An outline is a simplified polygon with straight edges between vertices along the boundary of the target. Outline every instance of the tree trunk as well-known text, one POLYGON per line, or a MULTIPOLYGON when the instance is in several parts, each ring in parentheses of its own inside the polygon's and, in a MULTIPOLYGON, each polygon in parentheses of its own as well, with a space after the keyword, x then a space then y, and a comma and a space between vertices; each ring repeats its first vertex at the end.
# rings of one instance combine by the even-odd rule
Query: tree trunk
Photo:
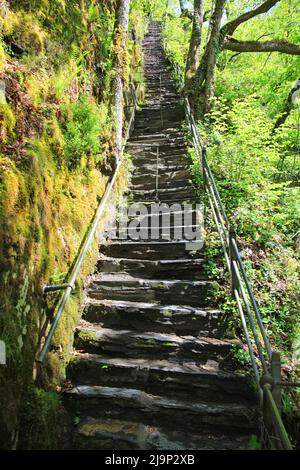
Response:
POLYGON ((193 24, 189 50, 186 67, 186 84, 188 90, 191 79, 195 74, 198 68, 199 64, 200 51, 201 43, 202 29, 204 17, 203 0, 194 0, 194 7, 193 24))
POLYGON ((199 97, 197 100, 196 113, 203 115, 210 111, 211 107, 211 100, 214 95, 214 75, 217 56, 220 50, 219 43, 220 45, 220 33, 222 17, 223 17, 226 0, 216 0, 214 9, 211 20, 211 27, 209 39, 208 41, 197 72, 194 77, 193 83, 198 91, 199 97))
POLYGON ((114 101, 115 123, 115 138, 116 158, 117 162, 121 157, 123 142, 123 136, 122 132, 123 128, 123 75, 125 64, 129 18, 130 0, 118 0, 116 14, 116 18, 114 32, 114 43, 113 64, 113 68, 115 73, 114 86, 114 101))

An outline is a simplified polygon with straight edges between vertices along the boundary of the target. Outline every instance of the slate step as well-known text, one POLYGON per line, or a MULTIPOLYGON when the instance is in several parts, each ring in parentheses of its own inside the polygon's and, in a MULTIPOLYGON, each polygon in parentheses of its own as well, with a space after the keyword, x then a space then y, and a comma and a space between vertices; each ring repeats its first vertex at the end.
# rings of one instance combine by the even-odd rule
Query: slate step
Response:
POLYGON ((240 404, 228 403, 219 404, 215 403, 202 403, 189 400, 174 399, 158 395, 152 395, 138 389, 79 385, 65 392, 65 405, 70 410, 74 410, 79 418, 87 415, 96 418, 111 418, 124 419, 137 422, 146 420, 147 424, 151 426, 158 426, 163 425, 169 428, 179 427, 181 432, 194 432, 198 429, 202 431, 207 430, 213 431, 217 426, 220 432, 229 430, 232 434, 236 433, 256 431, 256 416, 253 409, 240 404))
POLYGON ((157 197, 161 202, 168 201, 188 200, 196 199, 195 189, 191 184, 183 186, 175 187, 160 188, 159 186, 158 191, 154 190, 131 190, 131 200, 140 202, 147 201, 154 201, 157 197))
POLYGON ((181 335, 190 335, 213 336, 216 338, 220 338, 224 337, 227 326, 227 316, 222 312, 216 309, 201 309, 172 305, 162 306, 156 303, 122 301, 104 300, 96 301, 98 300, 88 298, 85 302, 83 310, 83 319, 92 323, 101 323, 102 327, 109 328, 122 329, 129 328, 134 331, 151 331, 165 333, 171 333, 181 335))
POLYGON ((245 435, 233 436, 229 434, 201 434, 201 430, 193 435, 185 435, 176 430, 165 429, 162 427, 153 427, 141 422, 133 422, 107 418, 98 419, 87 417, 78 424, 75 433, 73 447, 78 450, 97 450, 101 449, 106 450, 116 449, 123 450, 228 450, 244 450, 249 448, 249 436, 245 435))
POLYGON ((208 294, 213 284, 211 281, 194 281, 172 280, 159 280, 140 278, 136 278, 127 274, 112 273, 114 274, 98 274, 93 276, 87 288, 87 295, 93 299, 102 300, 108 299, 113 300, 143 301, 150 302, 157 302, 167 305, 171 304, 186 305, 200 307, 207 307, 209 304, 208 294))
MULTIPOLYGON (((173 162, 169 164, 159 164, 158 167, 159 172, 164 172, 183 171, 187 171, 190 167, 190 166, 187 162, 183 162, 180 164, 174 165, 174 162, 173 162)), ((157 170, 157 168, 156 164, 149 163, 149 164, 145 163, 141 163, 138 167, 134 167, 134 175, 137 176, 144 175, 142 174, 149 173, 156 174, 157 170)))
MULTIPOLYGON (((158 175, 158 182, 165 185, 167 188, 172 182, 176 184, 184 185, 184 182, 190 181, 191 177, 189 173, 185 170, 174 171, 164 172, 158 175)), ((144 187, 151 184, 155 183, 156 179, 156 174, 152 173, 147 173, 145 174, 138 174, 140 175, 133 174, 131 178, 131 185, 137 189, 138 186, 144 185, 144 187)))
POLYGON ((107 272, 105 273, 121 272, 128 273, 132 275, 140 275, 144 278, 163 279, 200 280, 207 279, 203 266, 205 261, 204 258, 187 259, 177 260, 149 260, 126 258, 102 257, 98 259, 96 267, 97 272, 107 272))
MULTIPOLYGON (((112 241, 121 239, 135 241, 173 241, 185 239, 186 241, 198 239, 200 241, 203 236, 203 227, 201 224, 185 225, 177 225, 157 227, 141 227, 138 217, 136 223, 133 221, 130 222, 135 226, 124 226, 112 232, 108 231, 109 236, 112 241)), ((177 279, 181 279, 180 275, 177 279)), ((161 280, 161 277, 156 278, 161 280)))
POLYGON ((186 241, 168 242, 141 242, 121 241, 119 242, 109 243, 101 245, 100 250, 106 256, 118 258, 131 258, 147 260, 167 260, 171 259, 173 260, 182 259, 199 258, 199 254, 203 250, 203 246, 201 246, 196 242, 187 244, 186 241))
POLYGON ((190 178, 182 179, 170 178, 168 182, 163 175, 158 174, 158 177, 156 181, 156 176, 153 172, 153 175, 149 175, 148 182, 144 182, 137 184, 135 180, 131 181, 130 187, 133 192, 138 191, 156 191, 156 186, 159 188, 169 189, 174 188, 181 188, 189 184, 192 188, 192 182, 190 178))
POLYGON ((214 360, 218 362, 231 363, 231 352, 234 346, 239 345, 238 341, 230 340, 224 340, 208 337, 180 336, 172 334, 153 332, 141 332, 126 330, 118 330, 103 328, 101 324, 93 324, 83 321, 81 325, 76 328, 75 341, 75 348, 89 353, 122 355, 122 357, 139 358, 159 358, 161 359, 174 357, 178 360, 195 360, 199 364, 206 364, 208 360, 214 360))
POLYGON ((255 403, 250 385, 250 380, 245 375, 220 368, 220 364, 214 361, 210 361, 204 365, 200 365, 195 362, 181 361, 180 363, 173 360, 148 358, 124 358, 76 352, 69 363, 67 369, 67 379, 75 386, 79 384, 103 386, 133 388, 139 389, 155 395, 162 393, 166 396, 182 398, 186 400, 190 399, 213 403, 232 403, 239 402, 246 406, 251 406, 255 403))

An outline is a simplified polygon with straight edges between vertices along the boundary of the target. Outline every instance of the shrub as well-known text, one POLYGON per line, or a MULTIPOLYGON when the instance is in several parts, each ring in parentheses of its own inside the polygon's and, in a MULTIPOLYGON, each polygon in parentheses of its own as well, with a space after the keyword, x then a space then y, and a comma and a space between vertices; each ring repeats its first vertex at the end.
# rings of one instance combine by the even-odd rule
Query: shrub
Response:
POLYGON ((63 106, 63 111, 66 118, 66 122, 62 129, 65 141, 65 156, 67 166, 72 169, 78 167, 83 156, 93 156, 95 161, 97 161, 97 157, 100 151, 100 123, 99 108, 86 97, 81 97, 77 102, 63 106))

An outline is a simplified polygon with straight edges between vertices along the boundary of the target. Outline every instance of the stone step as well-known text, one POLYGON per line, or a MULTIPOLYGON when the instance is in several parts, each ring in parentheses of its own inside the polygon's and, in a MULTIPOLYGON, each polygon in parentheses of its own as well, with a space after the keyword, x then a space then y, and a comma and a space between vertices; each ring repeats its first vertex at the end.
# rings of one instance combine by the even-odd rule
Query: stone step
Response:
POLYGON ((74 386, 81 384, 92 386, 114 386, 128 388, 136 388, 155 395, 162 393, 166 396, 176 396, 187 399, 199 400, 212 403, 220 401, 226 403, 239 402, 244 405, 255 404, 254 396, 251 392, 251 382, 245 375, 227 370, 222 370, 217 362, 211 361, 201 366, 195 362, 181 361, 180 363, 173 360, 148 358, 121 358, 95 354, 81 353, 77 351, 72 357, 67 367, 67 378, 74 386))
POLYGON ((209 291, 213 283, 210 281, 194 281, 172 280, 157 280, 133 277, 128 274, 115 273, 109 274, 104 273, 93 275, 87 289, 87 295, 92 298, 100 300, 108 299, 113 300, 143 301, 150 302, 158 302, 166 305, 171 304, 186 305, 200 307, 207 307, 209 303, 208 298, 209 291))
POLYGON ((149 142, 141 142, 137 145, 136 142, 128 142, 127 148, 130 154, 134 155, 135 160, 136 156, 155 151, 159 150, 159 156, 167 155, 171 157, 172 155, 181 154, 182 156, 186 155, 186 147, 183 143, 179 145, 180 144, 172 143, 162 144, 158 145, 157 143, 148 141, 149 142))
POLYGON ((133 192, 145 190, 143 191, 151 191, 156 191, 156 185, 159 188, 167 188, 165 189, 174 188, 180 188, 188 183, 192 186, 192 182, 187 175, 186 179, 169 178, 168 182, 164 174, 160 175, 159 173, 157 180, 155 174, 149 175, 148 182, 136 183, 133 179, 129 187, 133 192))
POLYGON ((159 188, 158 192, 148 190, 143 193, 139 191, 132 191, 131 194, 132 202, 141 204, 146 203, 152 204, 153 203, 164 203, 170 205, 175 203, 182 204, 186 203, 197 202, 197 197, 195 191, 192 187, 182 188, 175 188, 177 187, 167 190, 163 190, 159 188))
POLYGON ((165 449, 180 450, 244 450, 249 448, 250 435, 243 435, 233 436, 229 434, 201 434, 201 430, 188 435, 183 434, 176 430, 165 429, 162 427, 152 427, 142 422, 137 422, 123 421, 116 419, 104 418, 98 419, 87 417, 77 425, 75 432, 73 448, 77 450, 109 450, 113 449, 126 450, 161 450, 165 449))
MULTIPOLYGON (((187 170, 178 170, 176 171, 168 172, 164 172, 159 175, 159 182, 161 183, 168 184, 172 181, 188 181, 192 177, 187 170)), ((152 184, 153 180, 156 181, 156 174, 151 173, 141 174, 137 174, 134 172, 131 178, 131 184, 137 186, 141 185, 152 184)))
POLYGON ((75 345, 76 349, 95 354, 111 354, 124 357, 133 358, 158 358, 162 359, 171 358, 175 358, 179 361, 186 360, 193 360, 202 365, 211 360, 217 361, 218 363, 231 364, 231 353, 233 346, 237 346, 239 342, 232 340, 225 340, 208 337, 180 336, 174 334, 153 332, 139 332, 128 330, 118 330, 103 328, 101 324, 93 324, 83 321, 81 325, 76 328, 75 345))
MULTIPOLYGON (((172 124, 172 118, 173 120, 175 116, 177 121, 179 119, 183 120, 185 116, 183 106, 178 103, 164 109, 163 107, 163 115, 166 120, 169 119, 172 124)), ((148 106, 144 106, 142 110, 138 111, 136 114, 136 121, 138 121, 145 118, 152 119, 160 119, 161 115, 161 110, 160 108, 156 109, 151 108, 153 107, 148 106)))
MULTIPOLYGON (((187 171, 189 170, 190 166, 186 161, 182 161, 182 163, 174 165, 174 162, 166 164, 160 164, 158 165, 158 169, 161 170, 165 171, 166 173, 184 170, 187 171)), ((143 163, 138 166, 134 167, 134 176, 139 176, 148 173, 152 173, 152 174, 157 172, 157 167, 156 164, 148 163, 143 163)))
MULTIPOLYGON (((130 223, 133 221, 140 224, 144 227, 165 227, 198 225, 203 222, 203 214, 199 205, 196 209, 196 205, 185 206, 187 205, 174 205, 170 207, 164 204, 150 207, 150 211, 144 213, 138 205, 132 204, 134 205, 129 205, 129 209, 127 215, 126 223, 130 223)), ((120 222, 123 220, 120 215, 120 222)))
POLYGON ((134 331, 151 331, 165 333, 173 333, 183 335, 190 335, 213 336, 216 338, 220 338, 224 337, 227 324, 227 316, 220 311, 215 309, 199 309, 174 305, 162 306, 156 303, 103 300, 86 299, 83 311, 83 319, 89 322, 99 323, 107 328, 124 329, 128 328, 134 331))
POLYGON ((109 243, 101 245, 100 251, 106 256, 118 258, 129 258, 155 260, 181 259, 198 258, 204 247, 197 242, 187 244, 186 241, 168 242, 141 242, 121 241, 119 242, 109 243))
POLYGON ((158 132, 162 132, 166 130, 172 125, 176 126, 180 126, 181 120, 179 120, 163 119, 163 124, 162 126, 161 117, 156 117, 152 119, 146 118, 143 119, 143 122, 138 123, 136 122, 134 127, 135 131, 144 130, 145 133, 156 131, 158 132))
POLYGON ((96 268, 98 272, 104 272, 108 273, 117 272, 122 272, 129 273, 133 275, 140 275, 144 278, 165 279, 198 280, 208 279, 203 267, 205 261, 204 258, 173 260, 160 260, 159 261, 138 259, 124 258, 100 257, 97 262, 96 268))
POLYGON ((118 241, 121 239, 125 240, 150 242, 153 241, 173 241, 185 239, 188 240, 203 239, 204 234, 203 231, 203 225, 199 224, 179 226, 175 225, 158 227, 143 227, 137 217, 136 221, 131 220, 130 225, 128 226, 124 224, 124 226, 117 229, 107 231, 108 235, 112 241, 118 241))
MULTIPOLYGON (((173 128, 170 127, 166 128, 162 131, 158 131, 144 134, 144 135, 147 138, 164 139, 168 139, 173 142, 180 139, 181 141, 184 139, 184 135, 181 130, 171 127, 173 128)), ((142 130, 139 130, 139 132, 137 132, 135 127, 135 129, 131 137, 131 141, 132 141, 136 138, 141 139, 139 138, 143 138, 142 130)))
POLYGON ((240 404, 228 403, 219 404, 195 402, 190 399, 184 400, 156 395, 152 395, 138 389, 79 385, 64 392, 65 397, 64 402, 68 410, 75 410, 77 417, 90 416, 96 418, 110 418, 124 419, 136 422, 145 420, 149 426, 158 426, 163 425, 172 429, 179 427, 181 433, 193 432, 198 429, 202 431, 207 430, 211 431, 218 428, 220 432, 227 430, 232 434, 236 433, 256 431, 256 417, 253 409, 240 404))
POLYGON ((177 149, 172 147, 170 149, 166 148, 162 151, 158 146, 152 145, 144 145, 139 151, 135 151, 132 155, 132 159, 134 166, 138 166, 145 164, 152 164, 156 165, 158 160, 159 165, 164 165, 172 163, 172 164, 177 165, 175 164, 189 163, 186 151, 186 149, 181 146, 177 149))

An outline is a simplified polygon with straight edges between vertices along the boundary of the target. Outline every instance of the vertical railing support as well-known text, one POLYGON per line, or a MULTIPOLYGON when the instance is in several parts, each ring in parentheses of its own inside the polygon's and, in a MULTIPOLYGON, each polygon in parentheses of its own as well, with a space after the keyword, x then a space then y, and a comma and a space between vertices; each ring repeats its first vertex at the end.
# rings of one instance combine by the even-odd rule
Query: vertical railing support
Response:
POLYGON ((233 297, 235 298, 235 290, 239 291, 239 281, 236 274, 234 267, 234 261, 236 261, 236 254, 233 245, 233 240, 237 239, 236 238, 236 235, 234 230, 230 225, 229 227, 229 238, 228 242, 229 250, 230 263, 231 271, 231 288, 233 297))
POLYGON ((274 442, 273 432, 272 413, 269 402, 267 394, 268 394, 267 387, 271 388, 269 384, 265 384, 262 388, 263 394, 262 401, 263 399, 262 405, 263 427, 263 444, 264 448, 268 448, 272 450, 276 449, 276 441, 274 442))
POLYGON ((206 147, 203 147, 202 150, 202 172, 203 178, 204 192, 205 192, 208 185, 206 171, 207 171, 206 162, 206 147))
POLYGON ((279 351, 274 351, 273 349, 271 359, 271 365, 270 370, 272 377, 274 380, 274 385, 272 391, 273 396, 279 412, 281 416, 282 409, 282 405, 281 388, 280 384, 281 380, 281 359, 279 351))

